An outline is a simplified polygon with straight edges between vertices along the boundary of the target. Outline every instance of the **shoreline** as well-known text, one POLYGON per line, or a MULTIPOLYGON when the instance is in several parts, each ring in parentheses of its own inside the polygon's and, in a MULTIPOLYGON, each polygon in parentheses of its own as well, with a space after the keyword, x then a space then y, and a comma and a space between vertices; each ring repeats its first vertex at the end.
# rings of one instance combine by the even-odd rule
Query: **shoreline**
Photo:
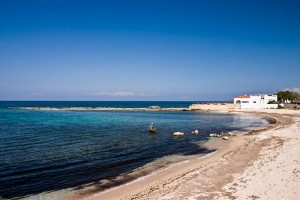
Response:
MULTIPOLYGON (((254 130, 242 135, 232 138, 229 142, 220 140, 218 141, 222 143, 221 148, 213 153, 197 158, 197 157, 189 159, 185 162, 171 167, 165 170, 158 172, 151 176, 147 176, 139 180, 135 180, 126 184, 97 193, 85 196, 84 198, 93 200, 100 199, 163 199, 163 195, 167 199, 176 199, 179 192, 182 199, 186 199, 191 196, 203 199, 211 199, 213 197, 223 198, 224 197, 231 199, 228 193, 223 194, 220 192, 225 185, 233 181, 232 174, 240 173, 246 168, 250 166, 255 160, 259 158, 259 154, 263 149, 265 147, 276 140, 281 141, 273 138, 264 138, 261 134, 274 130, 278 130, 289 127, 294 124, 293 120, 294 114, 273 114, 272 111, 262 112, 265 110, 256 111, 242 110, 234 113, 242 113, 256 115, 272 121, 276 120, 276 124, 271 123, 267 128, 263 128, 259 130, 254 130), (222 175, 217 169, 220 169, 220 166, 226 167, 226 162, 233 164, 229 159, 227 161, 227 156, 234 160, 233 156, 245 151, 243 148, 248 147, 244 153, 252 155, 243 162, 234 168, 236 169, 228 173, 230 175, 222 175), (184 191, 190 191, 194 187, 189 187, 186 182, 197 178, 201 179, 200 184, 197 188, 198 193, 192 194, 184 191), (206 187, 202 187, 203 191, 201 191, 201 182, 207 182, 211 182, 209 187, 214 188, 210 195, 206 187), (220 176, 208 177, 207 172, 214 175, 218 174, 220 176), (223 176, 226 176, 221 181, 215 180, 223 176), (180 187, 186 187, 186 189, 174 189, 180 187), (217 171, 211 171, 214 167, 217 171), (216 163, 222 164, 219 166, 216 163)), ((222 169, 221 172, 225 173, 229 169, 222 169)), ((215 146, 220 148, 220 143, 215 146)), ((210 140, 218 140, 217 138, 213 138, 210 140)))
MULTIPOLYGON (((144 175, 140 176, 136 176, 136 178, 122 184, 111 187, 104 189, 96 188, 98 186, 86 187, 82 190, 76 191, 69 193, 72 195, 66 195, 66 197, 62 197, 61 199, 117 199, 121 199, 125 198, 118 195, 115 197, 115 193, 121 194, 129 192, 128 191, 127 187, 131 188, 128 190, 132 191, 132 188, 136 188, 136 185, 146 184, 147 186, 149 179, 151 183, 162 176, 165 176, 171 172, 174 174, 178 168, 191 169, 190 165, 194 167, 200 162, 205 162, 211 158, 218 157, 223 151, 228 149, 231 145, 232 141, 225 141, 220 138, 211 138, 206 142, 204 143, 203 147, 208 149, 208 151, 212 150, 214 152, 208 153, 203 153, 195 155, 187 156, 177 156, 178 158, 173 162, 167 162, 159 167, 154 169, 153 171, 149 171, 144 175)), ((230 140, 234 140, 239 141, 240 139, 239 137, 249 132, 258 131, 263 131, 273 127, 272 123, 270 122, 270 118, 259 116, 260 117, 266 119, 270 124, 266 127, 257 128, 253 129, 249 129, 248 131, 240 131, 236 130, 238 136, 230 137, 230 140)), ((250 114, 248 113, 237 113, 238 114, 250 114)), ((130 176, 134 171, 127 174, 130 176)), ((172 178, 172 176, 167 176, 168 178, 172 178)), ((223 111, 219 113, 224 113, 223 111)), ((233 114, 232 112, 228 114, 233 114)), ((118 177, 115 179, 118 180, 118 177)))
MULTIPOLYGON (((60 194, 58 199, 77 199, 88 198, 91 194, 106 193, 109 191, 113 191, 117 188, 137 182, 144 179, 147 179, 152 176, 158 174, 176 166, 179 163, 184 162, 182 163, 193 161, 197 162, 200 160, 206 159, 219 153, 221 149, 226 149, 231 141, 226 141, 219 138, 211 138, 200 146, 203 148, 208 150, 199 154, 187 155, 175 155, 165 157, 159 159, 153 162, 149 163, 126 174, 121 174, 116 177, 112 179, 99 181, 97 184, 91 186, 87 185, 81 185, 81 189, 75 188, 70 188, 49 192, 42 193, 38 195, 29 196, 29 199, 37 199, 40 197, 47 198, 51 199, 51 196, 56 196, 55 193, 60 194), (120 184, 117 183, 120 182, 120 184)), ((236 130, 232 132, 241 134, 246 132, 241 130, 236 130)), ((262 126, 263 128, 256 127, 259 129, 265 129, 265 126, 262 126)), ((186 167, 185 163, 182 167, 186 167)), ((250 132, 254 129, 249 129, 250 132)), ((195 110, 190 112, 196 112, 195 110)), ((233 114, 232 112, 227 114, 233 114)))
MULTIPOLYGON (((237 198, 231 190, 237 186, 235 183, 225 190, 226 185, 233 183, 236 174, 240 174, 254 163, 260 157, 260 153, 267 147, 274 143, 279 144, 283 143, 281 139, 264 136, 267 132, 285 129, 293 125, 295 116, 300 118, 300 112, 291 110, 237 110, 233 111, 225 113, 248 114, 258 116, 269 121, 269 126, 262 128, 250 130, 235 137, 231 137, 229 141, 225 141, 219 138, 211 138, 205 145, 216 151, 205 155, 200 154, 191 156, 186 156, 183 160, 165 165, 143 176, 140 176, 126 183, 100 191, 96 188, 81 189, 77 190, 73 188, 66 189, 63 191, 53 191, 60 193, 57 199, 69 200, 70 199, 159 199, 186 199, 190 198, 195 199, 228 199, 237 198), (198 182, 197 187, 192 185, 198 182), (192 182, 191 187, 188 183, 192 182), (245 155, 242 157, 238 154, 245 155), (248 156, 246 160, 244 156, 248 156)), ((51 196, 51 193, 46 193, 44 197, 51 196)), ((219 112, 224 114, 224 111, 219 112)))

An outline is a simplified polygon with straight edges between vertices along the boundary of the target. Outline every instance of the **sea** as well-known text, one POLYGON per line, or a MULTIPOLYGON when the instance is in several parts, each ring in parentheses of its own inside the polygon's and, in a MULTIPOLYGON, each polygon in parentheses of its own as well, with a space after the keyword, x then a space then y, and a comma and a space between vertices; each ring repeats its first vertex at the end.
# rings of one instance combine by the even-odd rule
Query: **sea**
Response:
POLYGON ((268 121, 255 116, 238 114, 205 112, 173 111, 97 111, 33 110, 19 109, 25 107, 51 107, 55 108, 68 107, 146 108, 150 106, 159 106, 163 108, 185 108, 194 103, 204 103, 198 102, 122 101, 0 101, 0 199, 16 199, 29 198, 39 194, 58 191, 70 188, 74 191, 93 186, 99 191, 126 183, 166 166, 177 161, 176 157, 181 158, 192 155, 206 155, 213 152, 203 146, 209 139, 208 134, 232 131, 248 131, 253 128, 268 126, 268 121), (156 134, 149 134, 148 127, 152 122, 157 129, 156 134), (185 132, 184 137, 175 137, 171 134, 176 131, 185 132), (192 134, 192 130, 199 130, 200 134, 192 134))

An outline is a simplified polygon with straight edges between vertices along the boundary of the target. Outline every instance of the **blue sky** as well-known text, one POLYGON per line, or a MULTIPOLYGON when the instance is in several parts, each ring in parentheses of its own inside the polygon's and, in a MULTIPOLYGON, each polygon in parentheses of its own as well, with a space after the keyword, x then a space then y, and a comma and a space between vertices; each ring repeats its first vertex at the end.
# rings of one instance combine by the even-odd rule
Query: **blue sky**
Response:
POLYGON ((201 1, 185 0, 76 0, 0 0, 0 100, 231 100, 235 95, 254 93, 276 93, 277 89, 300 88, 300 1, 284 1, 242 0, 238 1, 222 0, 201 1))

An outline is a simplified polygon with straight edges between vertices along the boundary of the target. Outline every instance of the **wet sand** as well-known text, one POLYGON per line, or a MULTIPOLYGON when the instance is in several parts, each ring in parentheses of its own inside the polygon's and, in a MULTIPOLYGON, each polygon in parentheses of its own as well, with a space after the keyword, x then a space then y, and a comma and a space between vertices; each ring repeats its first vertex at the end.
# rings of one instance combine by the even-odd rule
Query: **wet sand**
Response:
POLYGON ((207 145, 214 149, 218 150, 206 157, 196 156, 190 158, 152 174, 129 183, 103 192, 97 193, 74 196, 72 198, 99 200, 106 199, 259 199, 277 199, 273 197, 279 197, 289 199, 299 199, 300 195, 300 170, 299 166, 300 162, 300 124, 300 111, 285 110, 248 110, 239 112, 248 113, 275 119, 277 123, 264 130, 257 131, 253 131, 249 134, 241 134, 235 137, 230 137, 230 141, 225 141, 218 138, 213 138, 207 145))

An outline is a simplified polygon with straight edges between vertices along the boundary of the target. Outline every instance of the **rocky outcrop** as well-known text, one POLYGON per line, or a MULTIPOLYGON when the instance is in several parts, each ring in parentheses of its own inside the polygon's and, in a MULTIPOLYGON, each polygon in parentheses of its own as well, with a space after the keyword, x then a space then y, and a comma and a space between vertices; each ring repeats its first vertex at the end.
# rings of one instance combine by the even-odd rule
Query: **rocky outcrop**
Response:
POLYGON ((182 132, 175 132, 174 131, 173 136, 183 136, 185 134, 182 132))
POLYGON ((148 109, 161 109, 161 107, 157 106, 149 106, 148 109))

